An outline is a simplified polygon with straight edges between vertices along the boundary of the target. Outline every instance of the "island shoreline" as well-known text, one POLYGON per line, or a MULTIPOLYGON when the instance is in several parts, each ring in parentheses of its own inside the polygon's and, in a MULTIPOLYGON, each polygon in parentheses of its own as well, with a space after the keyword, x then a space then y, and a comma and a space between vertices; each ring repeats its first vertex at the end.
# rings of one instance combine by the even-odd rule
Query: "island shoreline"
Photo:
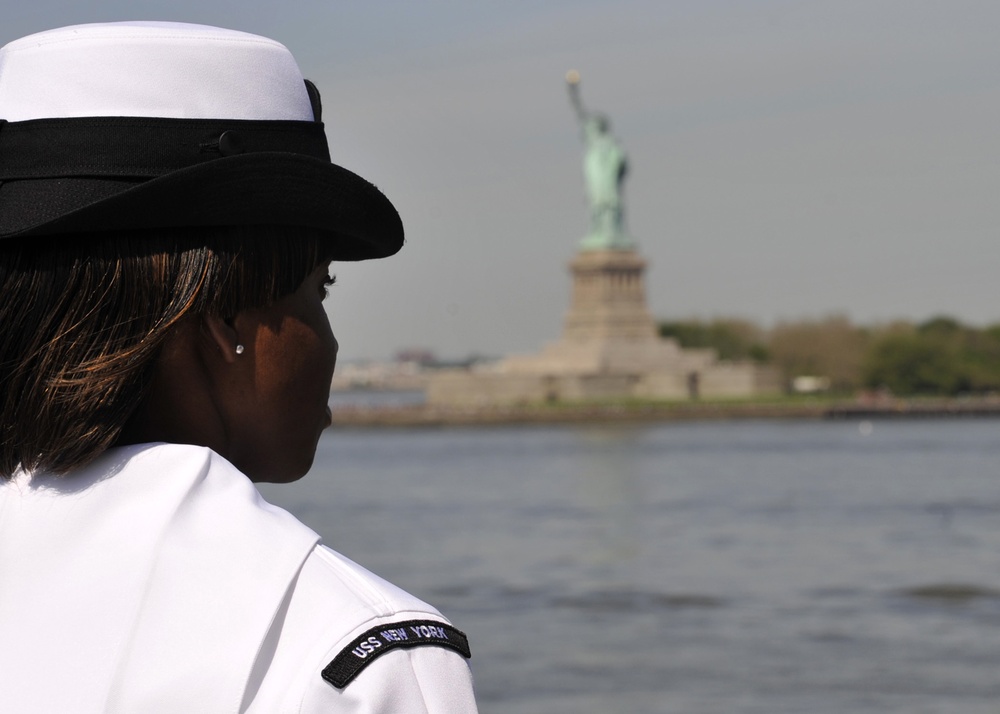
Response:
POLYGON ((657 403, 631 402, 521 405, 517 406, 447 407, 418 404, 386 406, 345 405, 333 408, 333 427, 432 427, 582 424, 613 424, 734 420, 858 420, 956 418, 1000 418, 1000 397, 980 397, 899 399, 891 398, 771 402, 763 401, 708 401, 657 403))

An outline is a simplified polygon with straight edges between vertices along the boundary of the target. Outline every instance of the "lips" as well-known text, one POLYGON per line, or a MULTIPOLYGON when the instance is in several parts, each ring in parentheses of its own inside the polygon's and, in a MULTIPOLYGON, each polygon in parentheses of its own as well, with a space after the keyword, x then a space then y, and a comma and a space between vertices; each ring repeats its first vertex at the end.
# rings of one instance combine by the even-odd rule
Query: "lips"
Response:
POLYGON ((328 405, 325 409, 326 421, 326 426, 328 427, 332 425, 332 413, 331 409, 328 405))

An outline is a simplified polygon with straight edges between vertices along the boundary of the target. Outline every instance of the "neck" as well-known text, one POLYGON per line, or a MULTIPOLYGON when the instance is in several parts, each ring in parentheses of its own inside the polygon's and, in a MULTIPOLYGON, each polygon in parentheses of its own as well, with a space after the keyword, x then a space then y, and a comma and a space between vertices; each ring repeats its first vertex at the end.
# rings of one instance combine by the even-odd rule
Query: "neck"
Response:
POLYGON ((145 398, 123 429, 116 443, 122 445, 156 442, 192 444, 209 447, 225 456, 228 442, 224 423, 214 397, 212 370, 206 359, 205 351, 199 340, 199 320, 191 319, 180 324, 164 345, 145 398))

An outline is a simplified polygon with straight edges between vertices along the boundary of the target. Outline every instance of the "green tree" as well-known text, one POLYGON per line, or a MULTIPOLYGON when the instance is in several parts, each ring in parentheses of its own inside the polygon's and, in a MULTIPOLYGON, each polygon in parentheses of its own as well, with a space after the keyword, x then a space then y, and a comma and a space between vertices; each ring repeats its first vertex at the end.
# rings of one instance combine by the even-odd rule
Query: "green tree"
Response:
POLYGON ((668 321, 659 323, 659 332, 662 337, 675 338, 684 348, 713 348, 721 360, 752 360, 758 362, 766 362, 769 356, 765 335, 762 329, 753 323, 745 320, 730 318, 721 318, 706 322, 698 320, 668 321))
POLYGON ((954 394, 969 389, 969 379, 962 367, 959 350, 955 342, 935 334, 922 334, 919 330, 908 333, 890 333, 876 340, 866 356, 864 363, 864 384, 871 388, 887 388, 897 395, 954 394))
POLYGON ((798 376, 829 377, 833 391, 848 392, 856 390, 862 384, 862 367, 869 340, 869 332, 865 329, 853 326, 846 317, 834 315, 820 320, 808 320, 780 323, 771 330, 768 342, 773 364, 780 369, 788 382, 798 376))
POLYGON ((965 366, 969 376, 970 390, 974 392, 985 392, 1000 391, 1000 326, 993 326, 971 332, 965 336, 965 366))
POLYGON ((828 377, 833 391, 850 392, 862 387, 887 388, 897 395, 949 395, 1000 391, 1000 324, 979 328, 966 325, 949 316, 936 316, 921 323, 897 322, 875 327, 857 327, 844 316, 832 316, 822 319, 780 323, 767 333, 752 322, 738 319, 663 321, 659 326, 661 336, 675 338, 685 348, 713 348, 721 359, 766 361, 778 367, 789 382, 797 376, 828 377))
POLYGON ((956 319, 946 316, 938 316, 916 325, 883 332, 873 343, 865 363, 865 385, 873 387, 885 386, 897 394, 936 394, 951 395, 968 392, 981 393, 1000 390, 1000 325, 980 329, 964 325, 956 319))

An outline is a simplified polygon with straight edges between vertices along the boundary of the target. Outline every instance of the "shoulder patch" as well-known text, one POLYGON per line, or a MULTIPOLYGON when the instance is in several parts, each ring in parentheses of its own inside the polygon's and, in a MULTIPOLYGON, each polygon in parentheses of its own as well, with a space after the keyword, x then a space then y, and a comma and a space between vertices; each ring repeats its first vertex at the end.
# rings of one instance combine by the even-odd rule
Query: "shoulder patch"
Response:
POLYGON ((372 628, 363 633, 345 647, 322 671, 322 678, 338 689, 342 689, 348 684, 369 664, 383 654, 394 649, 434 646, 452 649, 466 658, 471 658, 468 640, 464 633, 445 623, 433 620, 412 620, 395 623, 389 623, 372 628))

